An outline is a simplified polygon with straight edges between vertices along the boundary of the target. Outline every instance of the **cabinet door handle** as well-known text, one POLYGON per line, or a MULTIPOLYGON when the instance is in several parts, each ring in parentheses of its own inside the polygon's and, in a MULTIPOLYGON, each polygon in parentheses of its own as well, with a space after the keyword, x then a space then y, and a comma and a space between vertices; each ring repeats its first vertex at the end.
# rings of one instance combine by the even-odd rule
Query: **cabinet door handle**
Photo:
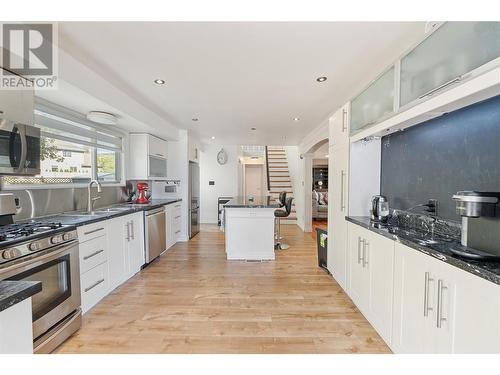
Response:
POLYGON ((367 247, 369 251, 369 241, 367 241, 366 239, 362 242, 364 242, 363 247, 363 255, 362 262, 363 268, 368 265, 367 254, 368 253, 367 249, 367 247))
POLYGON ((429 306, 429 283, 434 279, 430 278, 430 274, 429 272, 425 272, 424 285, 424 317, 428 317, 428 312, 433 310, 433 308, 429 306))
POLYGON ((127 222, 126 225, 126 239, 128 243, 130 240, 130 227, 129 229, 130 222, 127 222))
POLYGON ((442 326, 442 322, 447 320, 442 316, 443 314, 443 290, 448 289, 447 287, 443 285, 443 280, 439 279, 438 281, 437 302, 437 320, 436 324, 437 328, 441 328, 442 326))
POLYGON ((361 243, 365 242, 364 241, 364 239, 362 239, 359 235, 358 238, 358 264, 360 264, 362 260, 361 253, 361 243))
POLYGON ((105 251, 103 250, 105 249, 100 249, 102 250, 99 250, 93 253, 83 257, 83 260, 87 260, 105 251))
POLYGON ((84 289, 84 292, 87 292, 96 287, 100 284, 104 282, 105 280, 103 279, 101 279, 99 280, 90 286, 84 289))
POLYGON ((84 232, 84 235, 87 235, 98 232, 99 231, 104 230, 104 228, 99 228, 86 232, 84 232))
POLYGON ((180 214, 179 216, 175 216, 174 220, 175 219, 177 219, 181 217, 180 214))
POLYGON ((347 112, 344 108, 342 111, 342 132, 345 132, 347 129, 347 123, 346 118, 347 118, 346 114, 347 116, 347 112))
POLYGON ((130 221, 131 231, 131 238, 132 240, 135 239, 134 221, 132 220, 130 221))
POLYGON ((344 190, 344 186, 345 176, 346 174, 344 170, 342 170, 341 173, 341 180, 340 182, 341 186, 340 203, 341 211, 344 211, 345 209, 345 205, 344 200, 345 202, 344 194, 345 196, 344 190))
POLYGON ((176 234, 180 233, 180 230, 178 230, 174 233, 176 234))
POLYGON ((459 76, 427 92, 418 97, 418 99, 421 99, 425 97, 430 96, 432 95, 438 91, 447 87, 448 86, 458 82, 462 80, 462 76, 459 76))

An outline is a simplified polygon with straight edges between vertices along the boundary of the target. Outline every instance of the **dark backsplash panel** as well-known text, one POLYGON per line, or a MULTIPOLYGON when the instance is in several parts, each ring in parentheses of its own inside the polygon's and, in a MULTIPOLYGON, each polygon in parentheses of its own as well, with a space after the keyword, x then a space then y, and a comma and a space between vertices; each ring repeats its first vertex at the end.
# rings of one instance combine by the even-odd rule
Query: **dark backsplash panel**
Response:
POLYGON ((439 199, 439 216, 447 220, 459 221, 460 217, 455 212, 455 204, 451 198, 454 193, 461 190, 500 191, 500 95, 487 100, 428 121, 402 132, 382 137, 381 192, 388 197, 391 208, 404 210, 421 203, 426 203, 429 198, 439 199))

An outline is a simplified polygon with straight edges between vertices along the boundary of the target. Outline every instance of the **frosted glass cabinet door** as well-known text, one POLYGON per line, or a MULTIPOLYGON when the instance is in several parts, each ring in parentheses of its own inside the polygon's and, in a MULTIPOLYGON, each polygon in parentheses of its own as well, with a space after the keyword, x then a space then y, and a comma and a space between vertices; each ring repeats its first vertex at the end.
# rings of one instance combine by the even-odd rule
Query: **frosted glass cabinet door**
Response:
POLYGON ((447 22, 421 43, 401 60, 400 105, 403 106, 417 99, 432 93, 431 91, 457 78, 500 56, 500 22, 447 22))
POLYGON ((394 89, 395 85, 394 72, 394 66, 376 80, 366 89, 351 102, 351 122, 350 133, 352 134, 367 126, 375 123, 386 115, 394 111, 394 89))

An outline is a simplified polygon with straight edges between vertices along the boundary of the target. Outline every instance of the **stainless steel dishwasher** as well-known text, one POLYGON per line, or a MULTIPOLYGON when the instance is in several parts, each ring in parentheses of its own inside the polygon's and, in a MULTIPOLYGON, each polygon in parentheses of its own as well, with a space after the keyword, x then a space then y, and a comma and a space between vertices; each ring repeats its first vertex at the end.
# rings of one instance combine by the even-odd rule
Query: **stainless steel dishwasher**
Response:
POLYGON ((163 205, 161 208, 145 211, 145 240, 146 262, 149 263, 159 256, 159 255, 166 250, 166 228, 165 209, 163 205))

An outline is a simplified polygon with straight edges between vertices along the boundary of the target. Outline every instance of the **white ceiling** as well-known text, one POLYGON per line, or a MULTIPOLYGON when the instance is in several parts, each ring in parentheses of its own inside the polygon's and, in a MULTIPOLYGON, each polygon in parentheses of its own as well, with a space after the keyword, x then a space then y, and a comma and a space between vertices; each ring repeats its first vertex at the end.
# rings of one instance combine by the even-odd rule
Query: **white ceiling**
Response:
MULTIPOLYGON (((194 131, 205 142, 215 142, 219 144, 299 144, 304 135, 319 124, 333 111, 349 99, 423 35, 425 22, 394 23, 342 22, 320 23, 259 23, 101 22, 61 22, 59 26, 59 45, 70 55, 92 69, 107 81, 152 113, 165 120, 147 124, 162 133, 169 124, 194 131), (152 83, 155 78, 163 78, 167 83, 161 86, 152 83), (315 82, 318 76, 327 76, 328 80, 322 84, 315 82), (200 118, 198 122, 190 121, 194 117, 200 118), (293 117, 299 117, 300 121, 293 121, 293 117)), ((91 81, 85 89, 87 95, 100 95, 100 101, 106 101, 96 81, 94 94, 91 81)), ((77 96, 70 99, 84 111, 86 98, 77 96)), ((56 101, 58 95, 69 103, 63 88, 50 96, 56 101)), ((128 104, 115 101, 113 107, 126 113, 128 104)), ((70 72, 65 72, 65 79, 71 82, 70 72)))

